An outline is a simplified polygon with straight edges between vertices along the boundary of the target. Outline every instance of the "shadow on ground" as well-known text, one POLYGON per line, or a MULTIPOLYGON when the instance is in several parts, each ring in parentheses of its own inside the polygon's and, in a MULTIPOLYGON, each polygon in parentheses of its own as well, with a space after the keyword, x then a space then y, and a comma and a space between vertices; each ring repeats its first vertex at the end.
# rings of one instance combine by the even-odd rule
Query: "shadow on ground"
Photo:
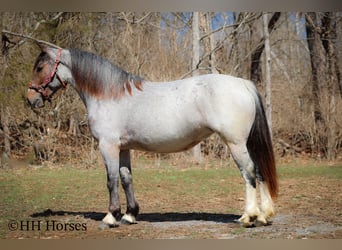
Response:
MULTIPOLYGON (((191 212, 187 213, 180 213, 176 212, 174 213, 143 213, 138 215, 137 219, 138 221, 153 222, 166 222, 189 221, 209 221, 219 223, 238 223, 239 215, 231 214, 204 213, 191 212)), ((85 218, 97 221, 101 221, 105 217, 106 213, 92 212, 86 212, 64 211, 54 211, 50 209, 45 210, 45 211, 32 214, 31 217, 35 218, 38 217, 63 216, 69 216, 67 215, 76 216, 81 216, 85 218)))
POLYGON ((143 213, 137 217, 139 221, 156 222, 165 222, 188 221, 194 221, 198 220, 203 221, 208 221, 220 223, 236 223, 240 216, 239 215, 229 214, 204 213, 189 212, 191 213, 143 213))
POLYGON ((61 216, 69 216, 67 215, 76 216, 81 216, 87 219, 91 219, 96 221, 100 221, 104 218, 106 214, 105 213, 91 212, 87 212, 63 211, 54 211, 50 209, 48 209, 42 212, 35 213, 31 215, 30 216, 34 218, 41 217, 61 216))

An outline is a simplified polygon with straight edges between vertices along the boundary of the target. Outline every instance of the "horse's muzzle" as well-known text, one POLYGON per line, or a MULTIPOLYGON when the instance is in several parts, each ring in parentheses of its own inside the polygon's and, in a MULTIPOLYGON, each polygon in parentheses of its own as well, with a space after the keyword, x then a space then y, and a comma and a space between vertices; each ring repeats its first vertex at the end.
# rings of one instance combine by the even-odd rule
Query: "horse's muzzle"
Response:
POLYGON ((27 92, 27 100, 28 102, 31 106, 31 108, 40 108, 44 107, 44 101, 40 93, 36 92, 35 90, 29 89, 27 92))

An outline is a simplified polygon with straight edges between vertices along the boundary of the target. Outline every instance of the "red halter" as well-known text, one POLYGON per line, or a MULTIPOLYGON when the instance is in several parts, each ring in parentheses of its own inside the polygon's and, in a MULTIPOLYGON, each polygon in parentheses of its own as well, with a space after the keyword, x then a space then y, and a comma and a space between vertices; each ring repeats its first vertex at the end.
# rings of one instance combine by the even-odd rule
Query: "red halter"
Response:
POLYGON ((51 83, 55 75, 63 87, 64 88, 66 87, 66 83, 63 82, 57 73, 57 68, 60 62, 61 52, 62 54, 62 48, 60 48, 57 53, 55 61, 52 69, 49 75, 48 74, 42 84, 38 86, 34 85, 32 81, 29 82, 29 89, 32 89, 36 91, 41 94, 42 94, 42 96, 49 100, 50 100, 51 97, 46 91, 47 86, 51 83))

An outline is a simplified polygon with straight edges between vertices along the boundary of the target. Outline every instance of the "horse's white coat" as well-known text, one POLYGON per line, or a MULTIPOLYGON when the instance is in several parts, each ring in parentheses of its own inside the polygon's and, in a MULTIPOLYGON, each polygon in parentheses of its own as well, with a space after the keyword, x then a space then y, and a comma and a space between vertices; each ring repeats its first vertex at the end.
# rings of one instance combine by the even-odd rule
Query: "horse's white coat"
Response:
POLYGON ((260 196, 261 204, 261 211, 266 219, 267 218, 274 216, 275 212, 274 210, 272 198, 271 198, 267 188, 264 183, 259 183, 260 196))
POLYGON ((89 124, 93 135, 99 139, 103 138, 119 145, 121 149, 135 149, 159 152, 173 152, 185 150, 196 144, 209 135, 216 131, 225 131, 225 138, 230 138, 230 143, 237 143, 240 138, 247 138, 254 120, 255 108, 254 100, 245 87, 246 81, 237 81, 233 77, 222 75, 205 75, 189 79, 163 83, 144 83, 142 91, 134 90, 132 96, 127 96, 119 100, 98 100, 89 96, 85 101, 88 111, 89 124), (240 106, 235 109, 229 108, 233 106, 240 106), (241 132, 241 127, 247 128, 241 132))

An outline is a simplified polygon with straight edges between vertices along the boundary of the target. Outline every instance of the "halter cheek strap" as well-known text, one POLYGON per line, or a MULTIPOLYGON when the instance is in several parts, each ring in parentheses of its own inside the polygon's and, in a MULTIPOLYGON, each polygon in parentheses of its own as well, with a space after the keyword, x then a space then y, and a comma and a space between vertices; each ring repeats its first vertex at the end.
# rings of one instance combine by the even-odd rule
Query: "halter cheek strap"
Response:
POLYGON ((51 71, 44 80, 42 84, 38 86, 36 86, 31 80, 29 83, 29 88, 34 90, 38 92, 44 96, 45 98, 49 99, 51 98, 47 92, 45 91, 47 87, 52 81, 55 75, 61 84, 63 88, 66 88, 66 83, 63 81, 62 80, 57 73, 57 68, 60 62, 61 52, 62 54, 62 48, 60 48, 57 53, 55 61, 53 67, 51 71))

